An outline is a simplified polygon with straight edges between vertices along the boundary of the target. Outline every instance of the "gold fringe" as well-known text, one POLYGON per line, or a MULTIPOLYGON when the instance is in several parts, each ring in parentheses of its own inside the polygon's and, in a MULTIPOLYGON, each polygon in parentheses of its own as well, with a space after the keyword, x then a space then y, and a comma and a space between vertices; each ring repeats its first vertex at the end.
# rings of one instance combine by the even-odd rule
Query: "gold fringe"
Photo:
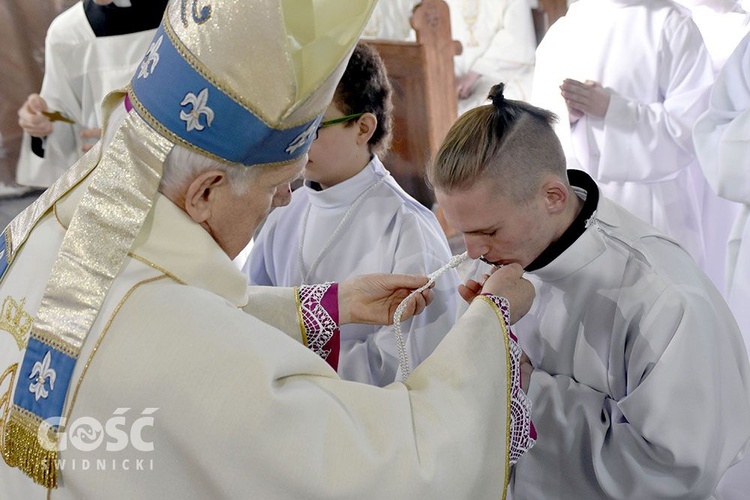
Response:
POLYGON ((57 464, 58 460, 57 438, 53 429, 43 422, 18 411, 14 408, 6 425, 4 435, 3 457, 10 467, 17 467, 36 483, 46 488, 57 488, 57 464), (46 433, 46 442, 44 446, 38 437, 46 433))

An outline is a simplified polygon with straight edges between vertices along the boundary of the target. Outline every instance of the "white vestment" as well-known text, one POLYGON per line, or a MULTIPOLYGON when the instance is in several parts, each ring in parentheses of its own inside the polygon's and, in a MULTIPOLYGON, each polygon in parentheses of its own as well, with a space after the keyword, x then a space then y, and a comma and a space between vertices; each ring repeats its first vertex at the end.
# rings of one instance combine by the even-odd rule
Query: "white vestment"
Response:
POLYGON ((459 77, 472 70, 482 75, 476 84, 473 94, 467 98, 459 100, 459 114, 478 105, 487 104, 487 96, 491 87, 497 83, 505 82, 505 98, 524 100, 529 100, 534 68, 534 54, 536 47, 536 39, 529 0, 447 0, 451 13, 451 26, 453 38, 462 42, 463 52, 454 59, 456 76, 459 77))
MULTIPOLYGON (((451 256, 445 236, 434 215, 403 191, 376 156, 363 170, 348 180, 318 192, 307 184, 293 192, 291 203, 272 212, 256 239, 245 269, 253 285, 296 286, 304 282, 299 259, 302 225, 307 222, 302 249, 302 264, 308 277, 305 283, 339 282, 356 275, 379 272, 388 273, 429 274, 448 262, 451 256), (337 230, 348 210, 349 215, 341 228, 337 230)), ((382 386, 395 381, 399 362, 398 352, 392 326, 346 325, 341 328, 341 347, 338 372, 342 378, 382 386)), ((401 329, 406 339, 408 355, 412 369, 428 356, 455 322, 458 279, 457 273, 451 271, 437 280, 434 301, 422 314, 402 324, 401 329)))
POLYGON ((551 27, 538 47, 532 99, 533 103, 558 113, 560 120, 557 130, 567 155, 596 180, 605 195, 680 242, 701 265, 704 260, 704 245, 701 226, 702 175, 695 161, 691 127, 706 107, 706 91, 713 82, 711 62, 699 32, 687 13, 668 0, 581 0, 571 5, 567 14, 551 27), (566 107, 559 88, 565 78, 597 81, 610 91, 611 99, 605 119, 585 116, 571 127, 566 107))
POLYGON ((537 295, 530 311, 515 327, 520 343, 534 366, 527 394, 532 402, 532 418, 538 434, 537 444, 517 463, 511 485, 514 500, 595 499, 707 499, 713 494, 719 479, 750 440, 750 366, 742 348, 741 336, 722 296, 681 247, 607 198, 600 198, 594 218, 583 233, 551 263, 525 276, 535 285, 537 295))
MULTIPOLYGON (((748 31, 750 20, 750 14, 744 11, 736 0, 677 0, 681 4, 690 9, 692 17, 700 31, 713 63, 714 73, 718 74, 728 58, 748 31)), ((702 212, 703 231, 706 254, 705 270, 720 290, 725 291, 726 250, 734 222, 742 209, 742 204, 718 196, 707 184, 703 189, 702 212)))
MULTIPOLYGON (((724 66, 711 93, 709 109, 697 122, 694 130, 695 146, 702 167, 712 189, 721 197, 743 204, 743 208, 735 222, 727 250, 727 287, 730 305, 742 330, 747 350, 750 354, 750 310, 748 306, 750 299, 750 35, 747 35, 724 66)), ((726 500, 738 500, 746 498, 750 487, 750 457, 746 456, 742 462, 730 470, 720 485, 719 491, 726 500)))
POLYGON ((693 19, 700 31, 712 60, 715 72, 718 73, 730 55, 743 37, 747 33, 750 21, 750 13, 746 12, 738 1, 734 0, 676 0, 676 3, 680 4, 690 10, 693 19))
MULTIPOLYGON (((486 103, 487 96, 492 86, 501 82, 505 83, 505 96, 510 99, 529 100, 534 68, 534 54, 536 47, 536 38, 529 0, 446 0, 450 10, 451 28, 453 39, 460 41, 463 47, 462 54, 454 58, 455 73, 457 78, 472 70, 481 75, 471 96, 458 102, 459 114, 469 109, 486 103)), ((417 2, 413 0, 388 0, 379 2, 363 34, 364 37, 400 40, 414 39, 414 33, 409 23, 411 12, 417 2)))
POLYGON ((723 68, 711 93, 709 109, 697 122, 694 131, 696 149, 701 166, 712 189, 721 197, 743 204, 743 209, 736 220, 728 247, 727 266, 727 288, 730 304, 745 337, 745 342, 750 353, 750 310, 747 305, 750 300, 750 71, 750 34, 744 39, 723 68))
POLYGON ((80 136, 81 129, 101 128, 103 117, 101 107, 102 100, 111 91, 127 85, 151 43, 156 29, 121 35, 96 37, 84 11, 83 2, 79 2, 55 18, 50 26, 45 41, 45 73, 40 95, 46 100, 49 112, 60 111, 62 115, 74 121, 75 125, 56 120, 53 131, 45 140, 43 159, 33 152, 31 146, 31 136, 24 134, 16 175, 18 184, 47 188, 82 155, 81 148, 84 143, 80 136))
MULTIPOLYGON (((367 498, 499 498, 509 470, 506 453, 509 437, 508 353, 500 324, 501 312, 487 300, 477 300, 432 355, 407 380, 384 389, 341 380, 326 362, 303 345, 294 289, 247 287, 246 279, 204 229, 161 195, 101 308, 76 365, 64 412, 69 424, 68 444, 60 453, 60 487, 50 493, 0 459, 0 499, 158 498, 162 499, 211 498, 296 499, 367 498)), ((28 333, 23 314, 35 316, 54 261, 82 188, 45 215, 13 259, 0 284, 0 296, 13 298, 16 308, 2 310, 6 321, 0 322, 0 433, 5 425, 4 407, 17 385, 10 383, 22 358, 28 333)), ((28 390, 29 381, 17 381, 18 390, 28 390)))
POLYGON ((378 2, 375 7, 369 21, 362 34, 362 38, 370 38, 392 40, 401 40, 414 39, 414 34, 410 22, 412 11, 414 6, 419 3, 419 0, 387 0, 378 2))

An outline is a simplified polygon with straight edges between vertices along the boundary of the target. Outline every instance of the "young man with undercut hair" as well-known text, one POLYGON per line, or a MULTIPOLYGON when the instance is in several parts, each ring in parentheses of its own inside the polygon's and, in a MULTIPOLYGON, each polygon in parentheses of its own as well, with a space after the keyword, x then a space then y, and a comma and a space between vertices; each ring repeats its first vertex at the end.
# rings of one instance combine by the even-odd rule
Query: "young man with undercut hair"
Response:
MULTIPOLYGON (((551 126, 555 118, 551 113, 521 102, 505 100, 500 85, 490 94, 494 103, 468 112, 454 124, 428 173, 448 223, 463 233, 469 255, 500 266, 521 265, 538 293, 531 310, 515 328, 526 357, 523 381, 532 404, 532 418, 538 434, 536 446, 517 462, 510 487, 514 499, 711 499, 722 474, 745 452, 750 435, 750 368, 737 324, 723 298, 682 247, 604 196, 588 173, 567 169, 562 149, 551 126)), ((460 290, 465 299, 472 300, 481 286, 471 279, 460 290)))

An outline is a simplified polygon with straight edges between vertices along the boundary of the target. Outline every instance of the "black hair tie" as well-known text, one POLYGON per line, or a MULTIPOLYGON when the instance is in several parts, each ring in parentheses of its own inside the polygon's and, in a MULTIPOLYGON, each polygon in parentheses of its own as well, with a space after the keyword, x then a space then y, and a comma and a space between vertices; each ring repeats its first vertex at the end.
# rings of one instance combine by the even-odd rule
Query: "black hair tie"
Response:
POLYGON ((499 109, 503 107, 505 103, 504 90, 505 85, 501 82, 493 86, 490 91, 488 97, 492 102, 493 106, 499 109))

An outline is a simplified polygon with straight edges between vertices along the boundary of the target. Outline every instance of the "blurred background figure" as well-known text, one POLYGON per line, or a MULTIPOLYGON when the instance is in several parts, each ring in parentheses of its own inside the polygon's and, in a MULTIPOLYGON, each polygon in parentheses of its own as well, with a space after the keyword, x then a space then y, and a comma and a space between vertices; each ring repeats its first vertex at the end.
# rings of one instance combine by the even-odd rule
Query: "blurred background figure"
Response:
MULTIPOLYGON (((697 120, 694 132, 696 152, 711 189, 724 199, 741 204, 742 210, 736 219, 727 248, 726 290, 729 304, 739 324, 747 349, 750 354, 750 311, 747 306, 750 301, 750 132, 750 40, 750 35, 746 35, 723 67, 711 92, 708 111, 697 120)), ((729 469, 719 486, 720 499, 737 500, 746 499, 750 488, 750 459, 746 456, 740 463, 729 469)))
MULTIPOLYGON (((450 10, 452 37, 462 43, 463 53, 455 58, 456 91, 459 98, 458 114, 486 102, 490 87, 499 82, 505 82, 507 98, 529 100, 532 83, 536 38, 529 0, 445 0, 450 10)), ((420 2, 415 0, 384 0, 378 4, 370 21, 363 34, 363 38, 372 38, 396 40, 413 40, 415 36, 409 21, 413 7, 420 2)))
POLYGON ((44 62, 44 39, 47 28, 52 20, 63 8, 61 2, 50 0, 4 0, 0 5, 0 46, 4 47, 0 54, 0 134, 0 149, 3 153, 0 157, 0 196, 4 201, 0 210, 0 215, 6 223, 18 210, 6 217, 3 213, 12 202, 7 197, 23 195, 28 189, 18 187, 15 182, 15 173, 23 130, 19 129, 17 111, 30 93, 38 90, 42 82, 44 62))
POLYGON ((718 72, 747 32, 750 16, 738 0, 674 0, 679 4, 690 10, 693 19, 700 31, 707 49, 711 57, 715 71, 718 72))
POLYGON ((50 25, 45 41, 45 53, 44 80, 39 94, 30 94, 18 111, 18 124, 25 130, 16 175, 17 184, 45 188, 50 185, 99 139, 102 124, 101 101, 107 93, 128 83, 151 43, 155 29, 161 20, 167 0, 83 0, 61 14, 50 25))
POLYGON ((550 28, 537 50, 532 102, 542 107, 553 110, 561 119, 557 129, 572 168, 578 166, 595 178, 604 194, 673 238, 686 248, 700 265, 705 264, 701 217, 702 190, 705 181, 696 162, 692 138, 692 125, 707 106, 706 92, 714 79, 711 61, 699 31, 685 10, 667 0, 579 0, 570 6, 568 13, 550 28))
POLYGON ((728 295, 728 301, 737 319, 750 353, 750 311, 747 306, 750 299, 750 217, 750 107, 750 35, 747 35, 722 69, 711 92, 709 109, 696 123, 694 133, 696 152, 711 189, 723 198, 742 204, 742 211, 736 219, 728 246, 726 290, 728 295))
MULTIPOLYGON (((737 0, 675 0, 680 4, 689 9, 693 19, 700 31, 710 56, 715 74, 719 72, 744 35, 748 32, 750 16, 737 0)), ((708 183, 703 182, 701 216, 706 255, 705 269, 720 290, 725 290, 726 250, 733 224, 739 215, 742 207, 740 203, 718 196, 708 183)))
POLYGON ((369 21, 362 34, 362 38, 371 38, 393 40, 409 40, 414 38, 414 34, 410 22, 410 18, 413 8, 421 0, 385 0, 378 2, 369 21))
POLYGON ((451 26, 454 39, 459 40, 463 46, 463 53, 455 58, 456 88, 459 101, 459 115, 469 109, 488 102, 487 96, 492 86, 500 82, 505 82, 505 94, 508 99, 529 100, 532 85, 536 44, 536 38, 529 0, 446 0, 451 10, 451 26))

